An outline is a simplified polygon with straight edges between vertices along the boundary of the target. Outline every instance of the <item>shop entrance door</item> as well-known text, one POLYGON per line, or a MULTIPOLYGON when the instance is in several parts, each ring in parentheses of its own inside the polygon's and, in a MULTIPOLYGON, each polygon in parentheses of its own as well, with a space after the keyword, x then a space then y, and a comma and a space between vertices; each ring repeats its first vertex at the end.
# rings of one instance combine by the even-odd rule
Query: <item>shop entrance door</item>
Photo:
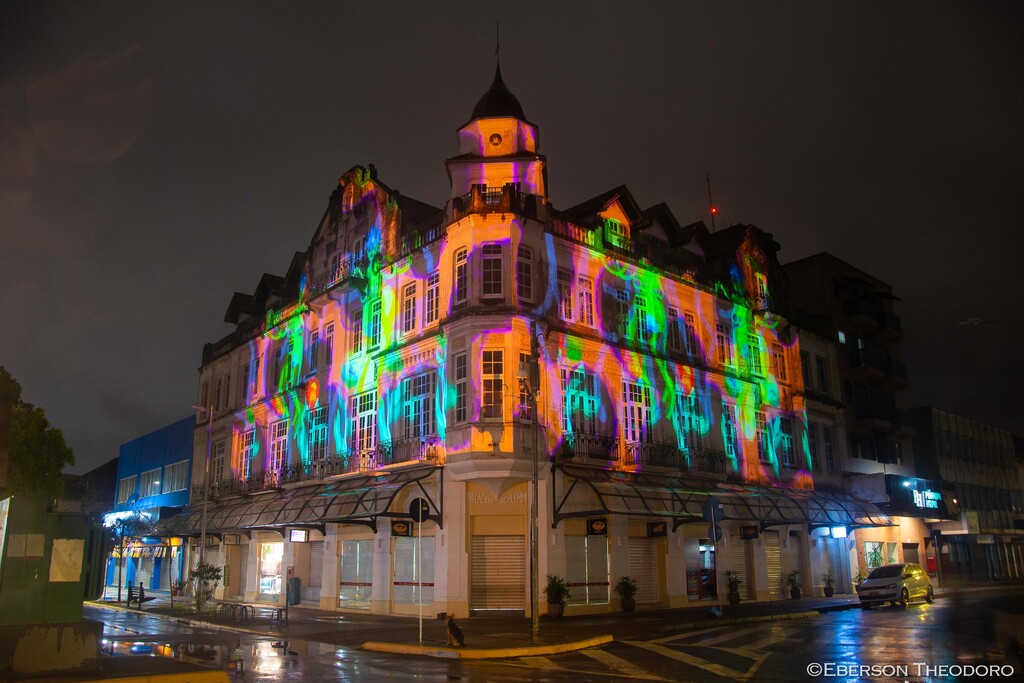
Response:
POLYGON ((259 543, 259 577, 258 600, 277 603, 282 590, 282 576, 283 542, 259 543))

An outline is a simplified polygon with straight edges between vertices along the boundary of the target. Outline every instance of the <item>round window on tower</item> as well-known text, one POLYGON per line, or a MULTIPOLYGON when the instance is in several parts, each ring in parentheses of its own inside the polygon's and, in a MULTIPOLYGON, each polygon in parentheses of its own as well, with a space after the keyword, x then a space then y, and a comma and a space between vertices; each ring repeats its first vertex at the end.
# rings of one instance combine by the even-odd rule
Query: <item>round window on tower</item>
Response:
POLYGON ((501 144, 502 140, 502 136, 498 133, 494 133, 489 136, 489 141, 492 146, 497 146, 501 144))

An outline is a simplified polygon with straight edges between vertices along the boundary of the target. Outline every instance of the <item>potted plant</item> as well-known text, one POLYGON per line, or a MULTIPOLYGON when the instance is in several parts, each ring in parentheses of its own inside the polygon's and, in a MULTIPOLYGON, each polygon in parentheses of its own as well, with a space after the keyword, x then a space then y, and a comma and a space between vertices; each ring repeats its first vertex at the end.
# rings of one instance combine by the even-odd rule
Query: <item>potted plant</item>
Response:
POLYGON ((790 589, 791 598, 795 600, 801 598, 801 588, 799 578, 799 570, 793 570, 787 574, 786 582, 790 589))
POLYGON ((741 599, 740 592, 740 587, 742 583, 742 580, 740 576, 731 570, 727 570, 726 573, 728 596, 730 604, 736 605, 740 603, 741 599))
POLYGON ((622 576, 614 588, 615 592, 620 596, 622 605, 623 612, 634 612, 636 603, 634 597, 638 587, 637 580, 632 577, 628 576, 622 576))
POLYGON ((183 582, 179 579, 172 582, 171 587, 171 593, 172 597, 176 597, 182 594, 183 590, 183 582))
POLYGON ((547 597, 548 605, 548 615, 552 617, 560 617, 564 614, 565 601, 570 595, 569 587, 565 579, 557 575, 552 575, 548 574, 546 578, 547 582, 544 592, 547 597))
POLYGON ((832 597, 834 593, 834 578, 830 570, 827 570, 822 577, 824 587, 823 589, 825 597, 832 597))
POLYGON ((862 571, 858 571, 858 573, 854 576, 853 581, 855 591, 859 591, 860 586, 866 578, 862 571))

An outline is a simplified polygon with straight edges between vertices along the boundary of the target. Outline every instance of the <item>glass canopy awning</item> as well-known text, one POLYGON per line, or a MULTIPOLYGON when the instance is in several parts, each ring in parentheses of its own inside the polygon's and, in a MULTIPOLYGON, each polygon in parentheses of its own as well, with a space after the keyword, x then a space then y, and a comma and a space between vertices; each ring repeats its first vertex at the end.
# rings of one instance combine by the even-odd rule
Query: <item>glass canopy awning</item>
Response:
POLYGON ((621 514, 671 519, 676 527, 687 522, 704 522, 703 505, 713 495, 722 505, 723 519, 759 523, 762 527, 787 524, 806 524, 813 528, 827 526, 870 527, 892 525, 890 519, 873 504, 845 494, 678 477, 655 474, 621 472, 581 466, 561 465, 555 467, 552 499, 554 512, 553 527, 564 519, 609 514, 621 514))
MULTIPOLYGON (((355 476, 309 486, 263 492, 236 499, 209 502, 206 529, 207 535, 219 535, 224 532, 251 529, 282 529, 289 527, 320 527, 327 523, 364 524, 376 530, 377 519, 381 517, 409 518, 409 511, 393 511, 390 507, 401 490, 410 485, 418 488, 430 507, 428 518, 441 526, 441 512, 443 505, 443 477, 437 477, 436 495, 432 495, 423 484, 440 468, 429 466, 355 476)), ((159 521, 156 534, 164 536, 199 536, 202 531, 202 501, 184 509, 179 515, 159 521)))

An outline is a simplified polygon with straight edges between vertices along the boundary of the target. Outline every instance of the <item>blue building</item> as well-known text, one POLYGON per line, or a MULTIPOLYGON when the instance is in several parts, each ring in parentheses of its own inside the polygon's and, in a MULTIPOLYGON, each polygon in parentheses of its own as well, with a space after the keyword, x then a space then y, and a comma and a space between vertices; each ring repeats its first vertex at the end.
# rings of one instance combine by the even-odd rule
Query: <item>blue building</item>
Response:
MULTIPOLYGON (((121 445, 113 513, 140 512, 155 522, 173 515, 188 504, 195 418, 190 416, 121 445)), ((182 577, 184 567, 179 538, 143 537, 131 541, 127 548, 122 580, 122 586, 143 584, 147 589, 169 590, 172 582, 182 577)), ((106 583, 113 586, 118 584, 119 549, 115 549, 108 564, 106 583)))

